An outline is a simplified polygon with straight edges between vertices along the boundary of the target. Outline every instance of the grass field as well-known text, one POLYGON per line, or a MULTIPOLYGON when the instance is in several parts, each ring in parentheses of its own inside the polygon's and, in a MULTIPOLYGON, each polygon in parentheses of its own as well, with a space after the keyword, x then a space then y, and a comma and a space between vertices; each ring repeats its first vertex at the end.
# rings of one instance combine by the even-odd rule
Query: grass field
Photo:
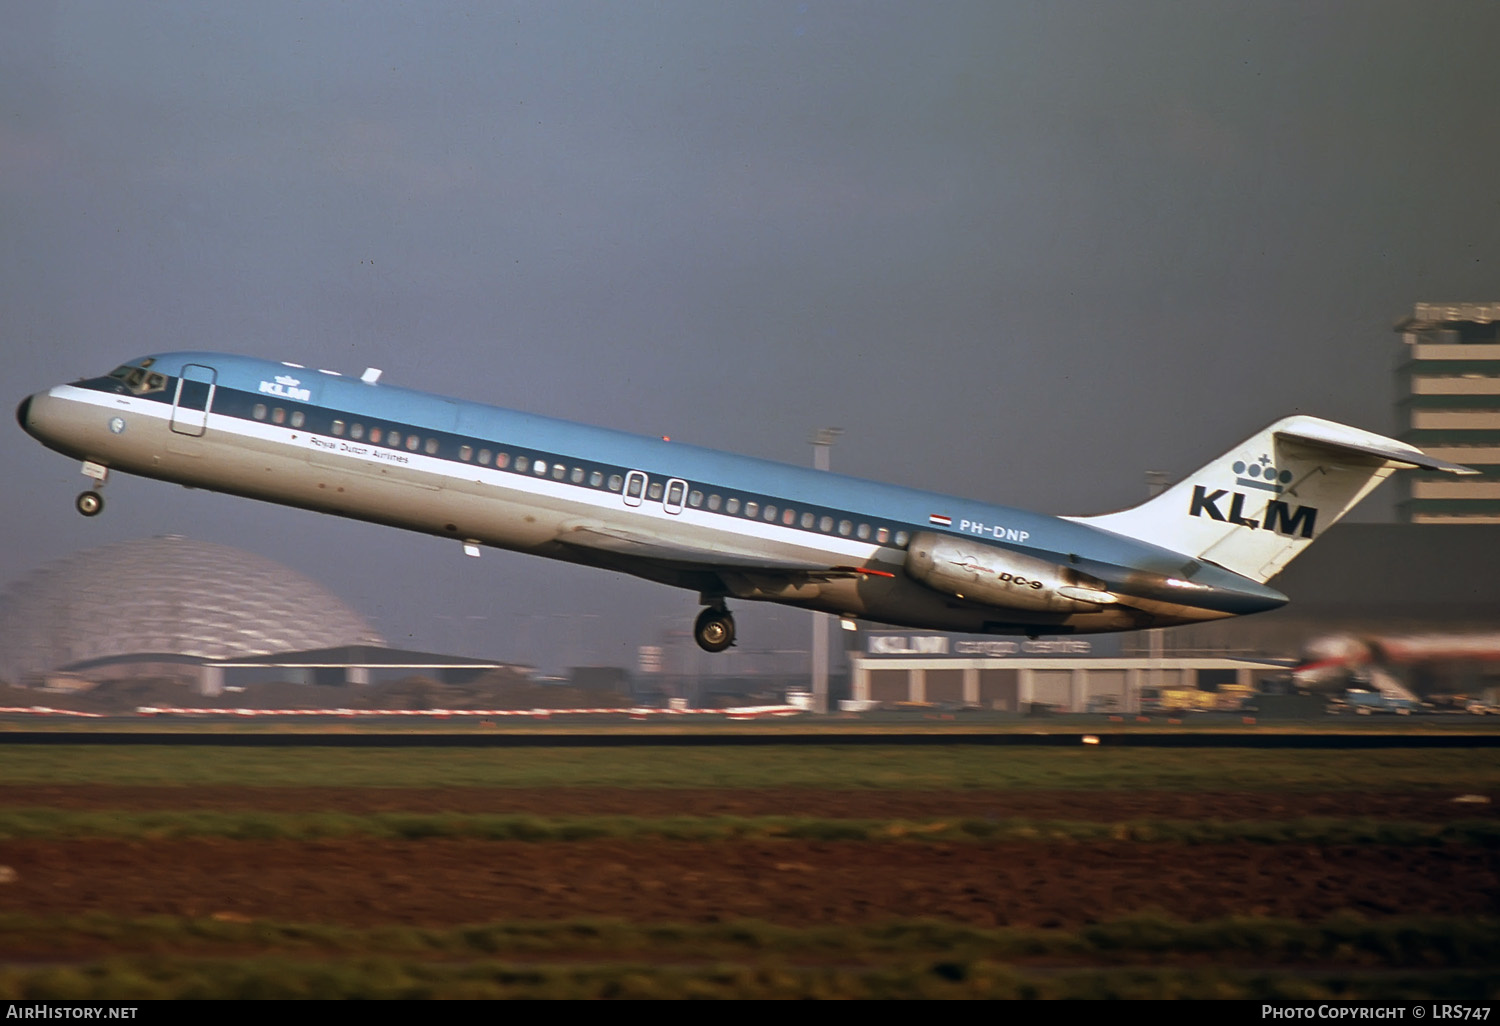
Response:
POLYGON ((1500 749, 1257 750, 1253 749, 995 748, 975 746, 892 746, 865 747, 635 748, 392 748, 388 749, 136 747, 51 746, 6 748, 0 763, 0 786, 30 784, 87 784, 173 786, 483 787, 759 788, 957 790, 1030 789, 1248 791, 1271 792, 1358 790, 1500 790, 1500 749))
POLYGON ((1315 751, 953 747, 516 749, 349 749, 8 747, 0 767, 0 998, 317 997, 1155 997, 1495 1000, 1500 991, 1500 845, 1500 753, 1488 749, 1315 751))

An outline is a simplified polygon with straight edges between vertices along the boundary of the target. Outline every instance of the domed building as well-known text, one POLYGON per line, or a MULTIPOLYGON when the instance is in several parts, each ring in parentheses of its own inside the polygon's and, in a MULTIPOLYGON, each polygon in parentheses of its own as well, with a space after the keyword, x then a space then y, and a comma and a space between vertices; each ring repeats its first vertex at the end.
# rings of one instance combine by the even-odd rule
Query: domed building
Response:
POLYGON ((119 543, 83 551, 28 574, 0 594, 0 681, 29 686, 56 672, 76 672, 95 680, 126 676, 193 675, 201 662, 352 645, 385 645, 367 621, 320 585, 282 564, 227 546, 174 535, 119 543))

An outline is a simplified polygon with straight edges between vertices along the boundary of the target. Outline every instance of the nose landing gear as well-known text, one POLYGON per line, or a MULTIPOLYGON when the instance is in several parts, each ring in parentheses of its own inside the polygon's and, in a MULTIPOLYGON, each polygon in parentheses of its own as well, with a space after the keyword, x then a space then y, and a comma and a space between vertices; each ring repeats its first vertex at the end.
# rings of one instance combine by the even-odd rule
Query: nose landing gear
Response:
POLYGON ((104 500, 99 490, 104 486, 108 478, 108 468, 104 465, 91 460, 85 460, 82 465, 82 473, 96 482, 93 488, 78 495, 75 500, 75 508, 81 514, 87 517, 97 516, 104 508, 104 500))
POLYGON ((724 605, 706 607, 697 618, 694 628, 694 638, 699 647, 708 652, 715 653, 726 650, 734 644, 735 636, 735 625, 732 613, 724 605))

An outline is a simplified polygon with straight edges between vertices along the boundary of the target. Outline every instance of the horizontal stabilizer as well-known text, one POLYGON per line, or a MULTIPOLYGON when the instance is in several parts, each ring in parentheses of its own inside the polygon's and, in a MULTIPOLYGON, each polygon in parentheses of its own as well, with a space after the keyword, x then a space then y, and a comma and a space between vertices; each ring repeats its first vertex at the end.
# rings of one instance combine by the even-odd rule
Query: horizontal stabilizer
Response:
POLYGON ((1371 457, 1377 461, 1401 464, 1401 468, 1413 468, 1445 472, 1460 475, 1476 475, 1481 471, 1427 455, 1414 447, 1387 439, 1394 445, 1375 445, 1330 439, 1326 435, 1291 431, 1280 431, 1276 433, 1278 439, 1341 452, 1347 455, 1359 454, 1371 457))

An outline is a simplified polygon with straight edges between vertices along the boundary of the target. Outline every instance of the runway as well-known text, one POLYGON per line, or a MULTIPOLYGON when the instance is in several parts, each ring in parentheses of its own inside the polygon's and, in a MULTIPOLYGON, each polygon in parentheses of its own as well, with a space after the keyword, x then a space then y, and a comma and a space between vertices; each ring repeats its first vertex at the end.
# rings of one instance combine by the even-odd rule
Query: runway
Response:
POLYGON ((918 746, 1066 747, 1097 746, 1146 748, 1295 749, 1440 749, 1500 747, 1500 733, 1429 734, 1409 733, 1082 732, 1050 733, 913 732, 889 733, 860 732, 668 733, 641 732, 543 733, 442 733, 422 732, 318 733, 308 732, 236 733, 201 731, 100 731, 0 731, 0 746, 149 746, 267 748, 544 748, 918 746))

